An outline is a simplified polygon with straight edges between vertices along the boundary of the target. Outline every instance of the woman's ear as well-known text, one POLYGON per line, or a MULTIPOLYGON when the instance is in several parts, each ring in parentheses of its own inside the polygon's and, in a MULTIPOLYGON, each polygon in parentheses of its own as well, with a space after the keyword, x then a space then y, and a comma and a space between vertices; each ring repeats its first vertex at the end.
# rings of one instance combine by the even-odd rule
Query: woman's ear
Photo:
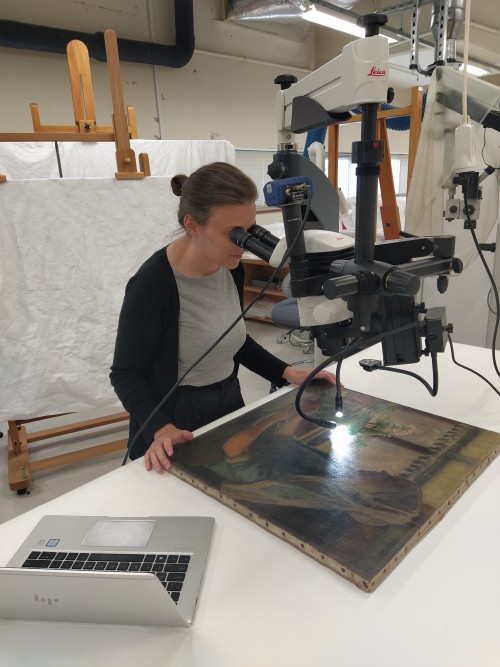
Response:
POLYGON ((183 221, 184 227, 187 233, 187 234, 192 235, 196 233, 198 227, 198 223, 196 221, 191 215, 187 214, 186 214, 183 221))

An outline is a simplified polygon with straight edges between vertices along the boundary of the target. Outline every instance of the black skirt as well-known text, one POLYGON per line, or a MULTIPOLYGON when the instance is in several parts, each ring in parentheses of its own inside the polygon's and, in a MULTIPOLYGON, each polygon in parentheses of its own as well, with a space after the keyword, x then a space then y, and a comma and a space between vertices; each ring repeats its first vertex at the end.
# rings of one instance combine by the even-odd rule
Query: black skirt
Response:
POLYGON ((226 379, 210 385, 200 387, 185 385, 178 387, 174 395, 175 405, 173 413, 174 425, 178 428, 192 431, 203 426, 244 406, 239 381, 234 372, 226 379))

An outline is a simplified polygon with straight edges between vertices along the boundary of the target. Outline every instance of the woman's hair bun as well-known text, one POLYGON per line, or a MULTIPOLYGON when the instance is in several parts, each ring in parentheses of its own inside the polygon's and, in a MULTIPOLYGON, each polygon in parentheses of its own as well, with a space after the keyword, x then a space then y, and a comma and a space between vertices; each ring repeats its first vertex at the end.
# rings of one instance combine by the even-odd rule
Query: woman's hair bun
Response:
POLYGON ((171 187, 172 191, 175 195, 180 197, 182 193, 182 188, 184 183, 189 177, 185 175, 179 174, 171 178, 171 187))

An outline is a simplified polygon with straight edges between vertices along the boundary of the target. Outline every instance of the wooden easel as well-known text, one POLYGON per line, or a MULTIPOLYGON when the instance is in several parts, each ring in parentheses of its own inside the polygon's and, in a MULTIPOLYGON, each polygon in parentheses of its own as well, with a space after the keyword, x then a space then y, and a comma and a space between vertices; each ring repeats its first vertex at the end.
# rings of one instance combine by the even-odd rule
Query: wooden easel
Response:
MULTIPOLYGON (((385 240, 399 238, 401 228, 399 210, 397 205, 392 170, 386 120, 387 118, 410 116, 407 191, 410 185, 421 128, 423 93, 420 88, 414 87, 411 93, 411 101, 408 107, 378 111, 377 119, 378 140, 384 141, 385 147, 384 159, 380 166, 379 180, 382 200, 381 214, 385 240)), ((330 180, 337 189, 338 185, 338 161, 339 125, 329 126, 328 133, 328 146, 329 158, 328 176, 330 180)), ((345 123, 359 122, 362 117, 357 115, 350 119, 345 123)))
MULTIPOLYGON (((114 176, 118 179, 139 179, 150 175, 149 159, 146 153, 139 154, 140 171, 137 167, 135 153, 130 146, 130 138, 137 138, 137 128, 134 108, 130 106, 125 110, 120 72, 116 34, 109 30, 104 34, 113 109, 112 127, 98 126, 96 119, 88 51, 84 43, 74 40, 68 44, 67 54, 75 120, 75 124, 68 126, 41 125, 37 103, 30 104, 34 133, 0 133, 0 141, 93 141, 115 141, 117 171, 114 176)), ((129 420, 128 412, 120 413, 29 433, 24 424, 54 417, 54 415, 25 420, 12 420, 8 422, 8 476, 10 488, 23 495, 30 488, 32 474, 49 469, 116 452, 125 450, 128 439, 122 439, 34 461, 30 460, 29 444, 49 440, 69 434, 93 429, 129 420)), ((0 176, 0 182, 4 182, 7 178, 0 176)))
MULTIPOLYGON (((30 107, 34 132, 30 133, 0 133, 0 141, 18 142, 39 141, 89 141, 93 142, 114 141, 116 148, 115 154, 117 166, 116 179, 143 178, 150 175, 149 157, 145 152, 139 155, 140 170, 137 170, 135 153, 130 146, 130 138, 137 138, 137 126, 134 107, 128 105, 126 113, 123 97, 116 33, 108 29, 105 33, 105 44, 113 111, 112 119, 113 126, 101 126, 97 125, 88 50, 84 43, 77 40, 71 41, 67 46, 67 56, 75 121, 73 125, 43 125, 40 120, 38 104, 33 102, 30 107)), ((0 177, 0 182, 5 182, 5 177, 0 177)))
POLYGON ((8 479, 11 490, 16 491, 20 495, 25 493, 30 488, 32 474, 43 471, 120 451, 124 452, 127 445, 127 439, 122 439, 34 461, 30 460, 29 444, 36 442, 47 441, 69 434, 97 428, 126 420, 130 417, 125 411, 111 415, 29 433, 26 431, 25 424, 31 422, 52 418, 53 416, 24 420, 12 420, 8 422, 8 479))
MULTIPOLYGON (((69 41, 66 49, 68 64, 71 92, 75 121, 73 125, 43 125, 40 120, 38 103, 31 103, 30 107, 34 133, 68 133, 77 134, 76 140, 82 140, 83 135, 92 135, 92 141, 110 141, 114 140, 113 126, 99 126, 97 123, 88 50, 84 43, 78 40, 69 41), (97 132, 100 137, 94 137, 97 132)), ((128 116, 128 130, 130 137, 134 139, 138 137, 135 113, 135 108, 131 106, 127 108, 128 116)))

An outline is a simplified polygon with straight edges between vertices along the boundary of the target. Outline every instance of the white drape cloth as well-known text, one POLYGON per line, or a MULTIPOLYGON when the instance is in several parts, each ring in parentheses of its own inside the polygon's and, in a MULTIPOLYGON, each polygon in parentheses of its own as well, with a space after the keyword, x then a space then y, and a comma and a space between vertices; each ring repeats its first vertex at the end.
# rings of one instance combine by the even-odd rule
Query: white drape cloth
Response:
MULTIPOLYGON (((64 412, 76 412, 94 408, 121 407, 108 380, 119 313, 127 280, 154 251, 166 244, 178 227, 176 212, 179 201, 170 190, 170 177, 177 173, 190 173, 202 164, 216 160, 234 162, 234 148, 227 142, 159 142, 147 142, 153 173, 159 169, 170 172, 169 176, 151 177, 140 180, 115 180, 114 144, 67 144, 60 149, 63 163, 82 173, 91 163, 93 171, 108 170, 100 153, 103 146, 111 150, 111 175, 106 178, 51 178, 12 180, 12 173, 0 188, 0 420, 24 419, 64 412), (71 159, 65 154, 66 148, 73 153, 71 159)), ((20 172, 30 170, 25 157, 30 154, 39 171, 48 165, 48 144, 18 144, 17 162, 9 159, 8 164, 20 172)))
MULTIPOLYGON (((130 145, 138 157, 139 153, 148 153, 152 176, 172 176, 178 173, 190 173, 201 165, 218 160, 235 164, 235 149, 231 143, 223 140, 205 141, 131 140, 130 145)), ((0 173, 6 175, 8 179, 55 178, 60 177, 56 147, 53 142, 16 143, 8 142, 0 142, 0 173)), ((59 157, 63 177, 99 176, 113 177, 116 171, 115 150, 115 142, 57 142, 59 157)))

